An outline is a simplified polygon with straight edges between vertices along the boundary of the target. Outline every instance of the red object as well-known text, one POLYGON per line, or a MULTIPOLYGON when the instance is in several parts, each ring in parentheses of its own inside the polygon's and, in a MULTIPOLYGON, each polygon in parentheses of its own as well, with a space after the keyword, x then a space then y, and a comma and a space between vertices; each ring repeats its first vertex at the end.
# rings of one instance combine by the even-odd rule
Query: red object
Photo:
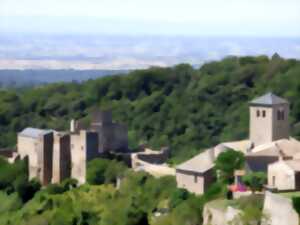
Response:
POLYGON ((231 185, 228 187, 230 191, 235 192, 245 192, 247 191, 247 187, 245 185, 241 184, 235 184, 231 185))

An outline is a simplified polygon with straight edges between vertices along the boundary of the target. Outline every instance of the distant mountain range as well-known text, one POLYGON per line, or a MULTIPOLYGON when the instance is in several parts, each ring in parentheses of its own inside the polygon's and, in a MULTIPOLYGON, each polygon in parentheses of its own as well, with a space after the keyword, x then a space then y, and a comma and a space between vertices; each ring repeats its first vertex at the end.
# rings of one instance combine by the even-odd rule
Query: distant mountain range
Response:
POLYGON ((196 66, 200 66, 205 62, 213 60, 218 60, 230 55, 242 56, 247 55, 266 55, 271 56, 276 52, 281 56, 285 58, 300 58, 300 38, 266 38, 244 37, 200 37, 166 36, 120 36, 98 35, 48 35, 36 34, 36 35, 19 34, 1 34, 0 39, 0 69, 65 69, 88 70, 127 70, 139 68, 147 68, 151 66, 171 66, 180 63, 189 63, 196 66))

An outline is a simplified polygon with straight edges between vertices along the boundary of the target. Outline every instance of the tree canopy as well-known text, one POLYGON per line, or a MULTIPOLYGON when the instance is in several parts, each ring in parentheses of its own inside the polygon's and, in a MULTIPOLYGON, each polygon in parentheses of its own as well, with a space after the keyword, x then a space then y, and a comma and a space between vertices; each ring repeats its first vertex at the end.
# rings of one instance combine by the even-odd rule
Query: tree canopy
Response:
POLYGON ((16 133, 28 126, 42 128, 50 128, 59 130, 68 129, 70 118, 88 117, 92 107, 112 108, 114 120, 124 123, 129 127, 130 145, 134 149, 140 142, 154 148, 169 145, 172 151, 172 162, 178 163, 190 158, 202 150, 224 141, 239 140, 248 137, 248 123, 249 119, 248 102, 254 98, 271 90, 276 94, 288 99, 291 104, 290 120, 292 127, 291 132, 294 137, 300 137, 300 127, 298 123, 300 116, 300 81, 298 77, 300 73, 300 62, 296 60, 277 57, 269 58, 265 56, 256 57, 229 57, 219 61, 206 63, 199 69, 195 69, 189 65, 184 64, 169 68, 155 68, 133 71, 126 75, 105 77, 80 83, 57 83, 34 88, 0 90, 0 147, 13 147, 16 143, 16 133))
POLYGON ((234 171, 243 168, 245 163, 245 158, 243 154, 243 153, 230 149, 226 151, 221 153, 220 153, 215 161, 215 169, 220 179, 229 183, 233 182, 234 175, 234 171))

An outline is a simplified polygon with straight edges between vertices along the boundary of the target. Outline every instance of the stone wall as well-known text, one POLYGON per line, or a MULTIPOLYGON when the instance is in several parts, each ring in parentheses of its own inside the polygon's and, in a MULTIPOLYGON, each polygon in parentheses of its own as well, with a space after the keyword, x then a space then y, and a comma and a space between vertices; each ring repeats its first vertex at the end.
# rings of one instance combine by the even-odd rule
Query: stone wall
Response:
POLYGON ((59 183, 65 179, 70 177, 71 175, 71 161, 70 140, 70 135, 68 134, 64 134, 62 135, 58 133, 54 135, 53 157, 53 166, 52 183, 59 183))
POLYGON ((203 194, 215 180, 213 173, 213 169, 211 169, 202 174, 190 171, 185 171, 176 169, 176 177, 177 187, 179 188, 183 188, 189 191, 190 192, 197 194, 203 194))
POLYGON ((259 171, 267 172, 268 168, 268 164, 269 165, 279 160, 280 159, 276 156, 246 156, 246 164, 248 168, 252 171, 258 172, 259 171))
POLYGON ((242 223, 238 222, 239 215, 242 213, 240 210, 233 208, 229 206, 224 209, 224 208, 216 206, 212 206, 212 204, 211 203, 207 203, 204 208, 203 213, 203 225, 228 225, 232 224, 237 225, 242 225, 242 223))
POLYGON ((97 151, 98 147, 98 137, 97 133, 93 132, 85 131, 80 131, 80 133, 71 134, 71 160, 72 164, 71 173, 71 177, 78 180, 79 184, 84 184, 86 181, 86 172, 87 162, 92 159, 96 157, 97 157, 98 153, 97 151))
POLYGON ((274 188, 281 191, 286 190, 294 190, 296 189, 295 172, 291 168, 286 165, 284 161, 279 161, 275 163, 268 166, 268 186, 274 188))
POLYGON ((42 184, 45 185, 49 184, 51 183, 52 175, 53 157, 53 132, 46 134, 42 137, 43 141, 42 145, 42 160, 41 164, 42 170, 42 184))
POLYGON ((283 197, 278 194, 274 194, 270 192, 266 192, 263 212, 267 217, 267 221, 263 221, 261 225, 299 225, 299 216, 293 207, 292 202, 290 199, 283 197))
POLYGON ((52 132, 41 136, 37 138, 25 137, 18 135, 18 141, 17 146, 19 155, 21 159, 28 158, 29 174, 29 179, 37 178, 43 185, 47 185, 51 182, 52 174, 52 168, 53 146, 53 134, 52 132))

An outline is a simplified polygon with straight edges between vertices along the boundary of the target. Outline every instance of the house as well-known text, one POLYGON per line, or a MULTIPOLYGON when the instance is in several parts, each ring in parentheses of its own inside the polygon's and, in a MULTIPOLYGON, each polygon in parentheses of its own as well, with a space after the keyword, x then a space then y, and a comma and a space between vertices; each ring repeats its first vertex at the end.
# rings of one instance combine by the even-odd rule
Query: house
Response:
POLYGON ((267 172, 268 170, 268 165, 278 161, 279 159, 288 160, 292 160, 298 158, 300 154, 300 142, 294 139, 290 138, 291 139, 282 139, 265 144, 258 146, 254 148, 250 152, 246 154, 246 159, 247 165, 249 170, 254 171, 260 171, 267 172))
POLYGON ((25 128, 22 132, 18 133, 18 138, 17 136, 18 141, 17 145, 18 153, 21 159, 27 158, 28 162, 29 169, 28 170, 30 179, 36 178, 44 185, 51 183, 52 175, 53 141, 53 130, 45 130, 33 128, 25 128))
POLYGON ((214 161, 220 153, 230 149, 242 152, 246 158, 246 167, 247 171, 262 171, 267 172, 269 165, 278 162, 278 160, 294 160, 300 158, 300 142, 294 139, 289 137, 289 124, 288 120, 289 110, 289 102, 286 100, 277 96, 272 93, 268 93, 260 97, 256 98, 249 103, 250 118, 249 135, 249 140, 245 140, 222 143, 201 153, 193 158, 176 167, 176 173, 177 187, 184 188, 194 193, 199 194, 204 193, 208 186, 214 181, 212 170, 214 166, 214 161))
POLYGON ((293 160, 280 160, 276 162, 269 165, 268 168, 268 187, 272 189, 275 189, 279 191, 283 191, 300 190, 300 159, 297 159, 293 160))
POLYGON ((186 189, 191 192, 197 194, 203 194, 208 188, 215 180, 214 172, 213 170, 215 157, 214 153, 214 149, 208 149, 200 154, 185 162, 181 164, 176 167, 176 177, 177 187, 186 189))

